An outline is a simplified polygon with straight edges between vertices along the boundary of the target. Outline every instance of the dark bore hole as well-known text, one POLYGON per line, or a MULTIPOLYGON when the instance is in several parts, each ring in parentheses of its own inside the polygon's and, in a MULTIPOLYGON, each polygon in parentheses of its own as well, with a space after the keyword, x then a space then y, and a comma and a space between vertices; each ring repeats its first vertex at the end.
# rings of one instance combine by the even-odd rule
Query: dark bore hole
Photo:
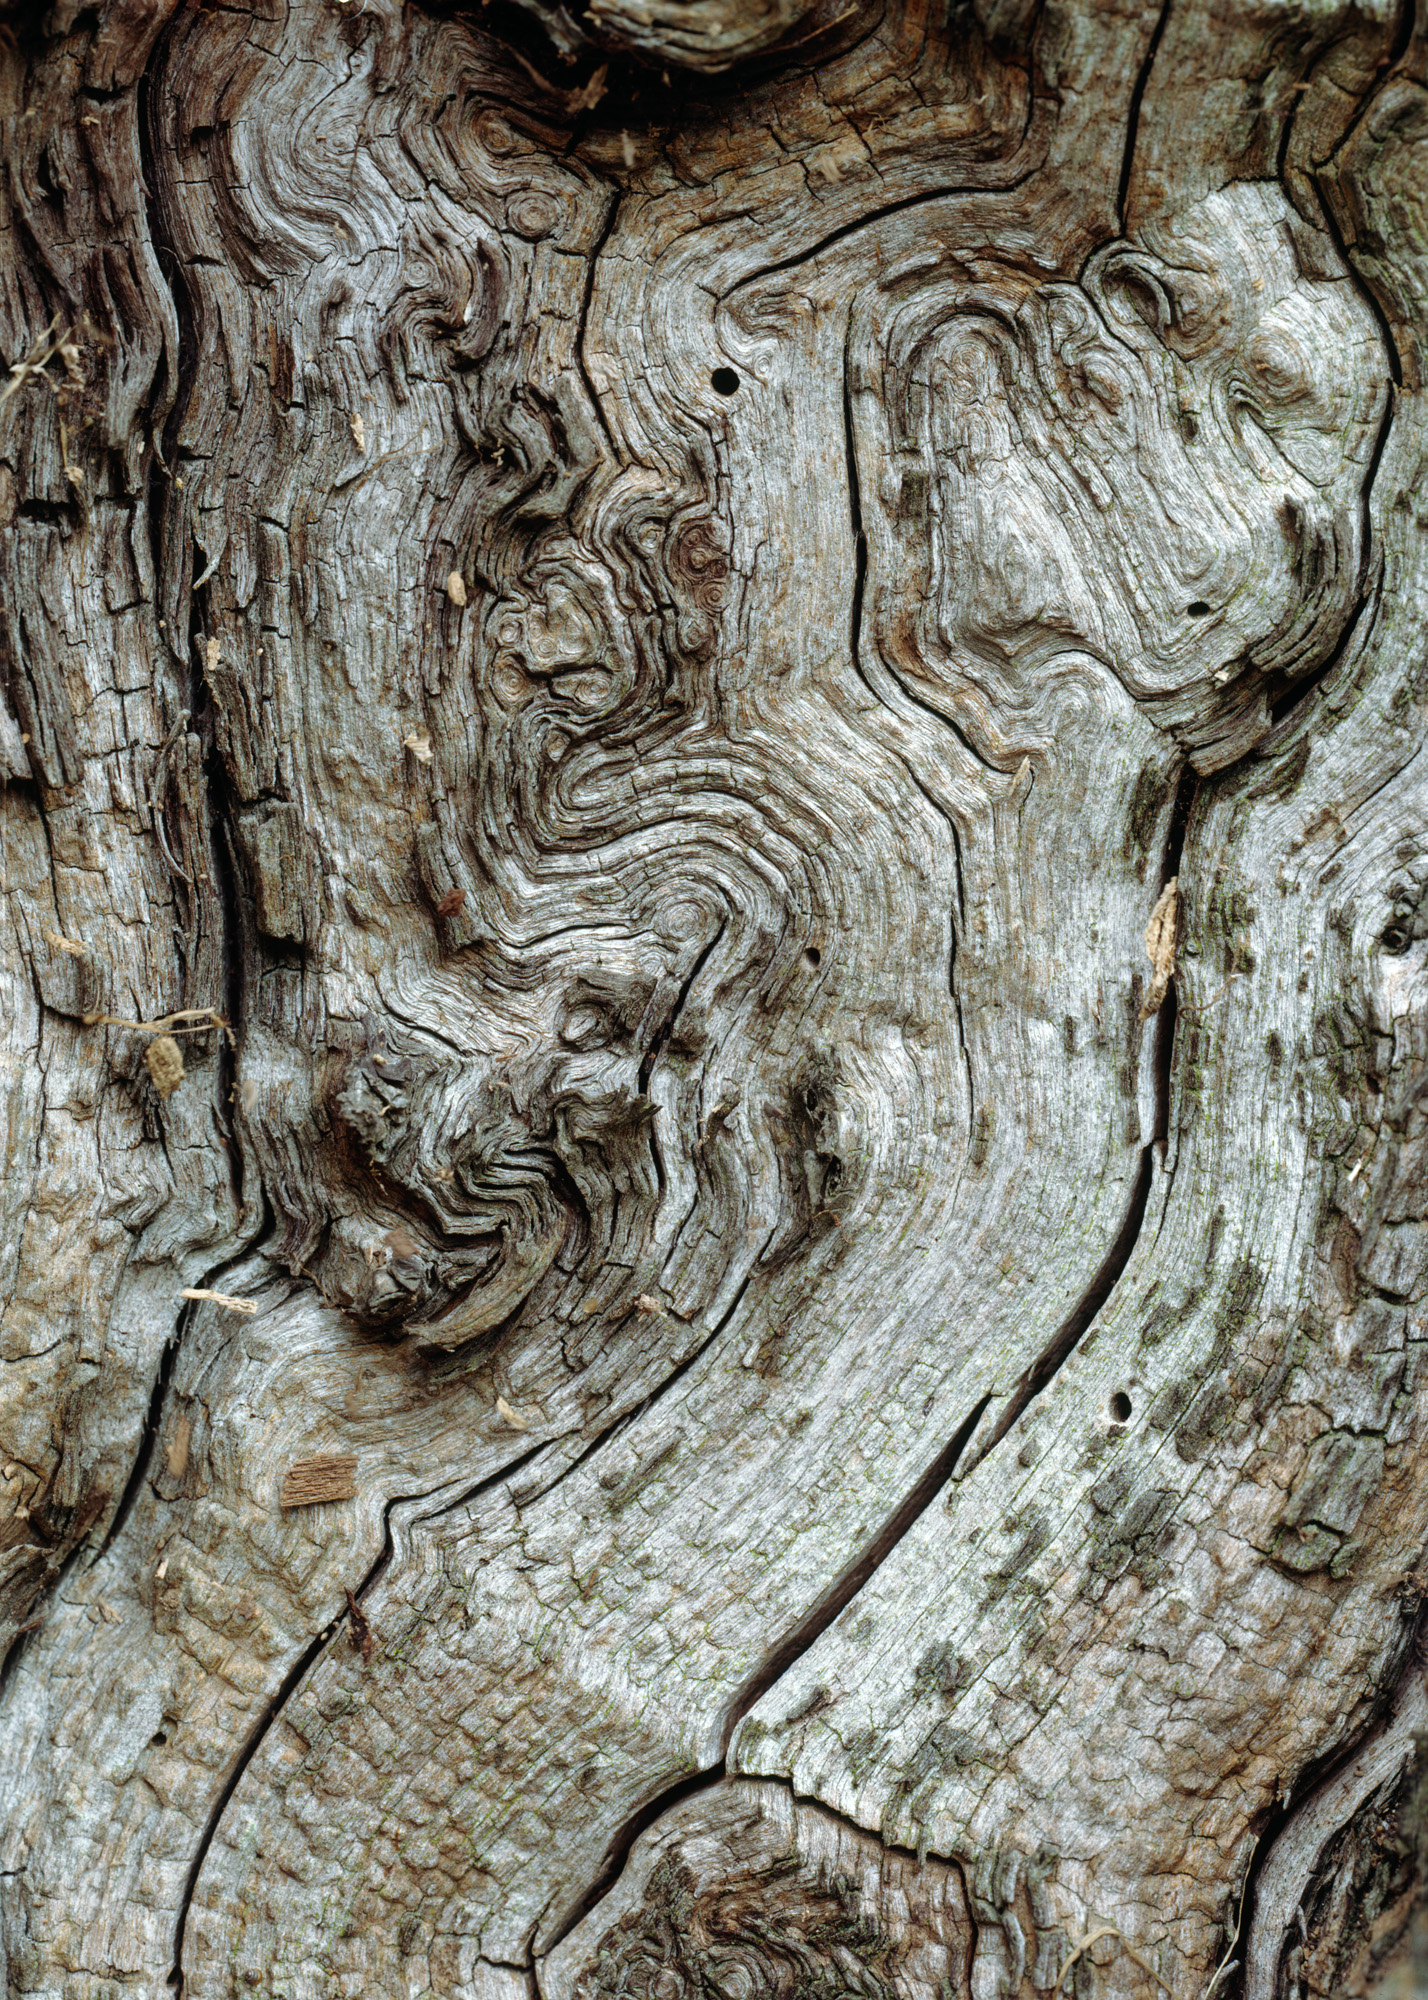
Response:
POLYGON ((816 947, 809 946, 804 953, 805 962, 811 967, 816 968, 821 964, 821 951, 816 947))
POLYGON ((1206 601, 1196 599, 1186 606, 1187 615, 1198 618, 1209 614, 1212 608, 1206 601))
POLYGON ((159 1731, 152 1736, 150 1740, 151 1747, 159 1747, 167 1744, 168 1738, 165 1732, 159 1731))
POLYGON ((1109 1407, 1112 1418, 1119 1423, 1129 1422, 1133 1408, 1131 1398, 1124 1392, 1117 1392, 1111 1396, 1109 1407))
POLYGON ((740 386, 740 378, 736 371, 727 367, 720 367, 713 371, 710 378, 711 385, 717 393, 726 396, 731 396, 736 393, 740 386))

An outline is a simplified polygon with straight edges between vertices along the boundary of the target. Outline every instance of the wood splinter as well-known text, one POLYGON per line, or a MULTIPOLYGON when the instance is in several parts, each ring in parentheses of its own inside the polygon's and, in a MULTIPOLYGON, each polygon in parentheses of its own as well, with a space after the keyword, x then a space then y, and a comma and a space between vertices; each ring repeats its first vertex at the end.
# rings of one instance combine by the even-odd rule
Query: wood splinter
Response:
POLYGON ((179 1295, 188 1300, 212 1302, 224 1310, 253 1316, 259 1310, 256 1302, 208 1288, 184 1287, 179 1295))
POLYGON ((325 1453, 294 1462, 285 1474, 279 1504, 284 1512, 328 1502, 355 1498, 357 1455, 325 1453))
POLYGON ((81 1017, 84 1026, 107 1025, 155 1035, 198 1033, 209 1027, 221 1028, 235 1052, 238 1045, 229 1021, 211 1006, 178 1010, 150 1021, 133 1020, 100 1012, 87 1013, 81 1017))
POLYGON ((1141 1009, 1141 1021, 1152 1018, 1164 1003, 1175 968, 1180 898, 1177 877, 1172 877, 1162 889, 1154 907, 1145 934, 1145 950, 1153 968, 1151 985, 1141 1009))

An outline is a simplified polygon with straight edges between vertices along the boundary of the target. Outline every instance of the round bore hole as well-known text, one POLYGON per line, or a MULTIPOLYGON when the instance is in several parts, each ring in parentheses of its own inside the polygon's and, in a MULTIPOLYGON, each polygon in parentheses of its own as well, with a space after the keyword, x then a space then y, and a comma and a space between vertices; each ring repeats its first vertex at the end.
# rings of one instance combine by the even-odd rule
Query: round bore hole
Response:
POLYGON ((811 946, 805 949, 804 958, 809 967, 816 968, 821 964, 821 951, 816 947, 811 946))
POLYGON ((710 379, 711 385, 716 392, 725 396, 731 396, 737 392, 740 386, 740 378, 736 371, 727 367, 720 367, 712 371, 710 379))
POLYGON ((168 1741, 167 1734, 161 1730, 153 1735, 150 1740, 151 1747, 158 1747, 166 1745, 168 1741))
POLYGON ((1207 601, 1197 599, 1188 604, 1186 608, 1186 615, 1199 618, 1210 614, 1212 607, 1207 601))
POLYGON ((1113 1394, 1110 1399, 1109 1408, 1111 1416, 1115 1422, 1123 1424, 1129 1421, 1133 1407, 1130 1396, 1122 1391, 1113 1394))

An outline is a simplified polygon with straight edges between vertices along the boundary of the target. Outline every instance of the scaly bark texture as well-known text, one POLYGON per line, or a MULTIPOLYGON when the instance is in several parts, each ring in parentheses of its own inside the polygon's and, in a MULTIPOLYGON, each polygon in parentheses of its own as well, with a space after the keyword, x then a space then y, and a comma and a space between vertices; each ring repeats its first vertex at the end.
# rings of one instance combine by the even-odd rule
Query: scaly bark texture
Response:
POLYGON ((0 1937, 12 1996, 474 2000, 951 2000, 1410 1992, 1428 1951, 1421 1605, 1428 1592, 1428 854, 1424 338, 1428 299, 1428 40, 1381 0, 861 0, 65 1, 3 14, 0 467, 5 1063, 0 1937))

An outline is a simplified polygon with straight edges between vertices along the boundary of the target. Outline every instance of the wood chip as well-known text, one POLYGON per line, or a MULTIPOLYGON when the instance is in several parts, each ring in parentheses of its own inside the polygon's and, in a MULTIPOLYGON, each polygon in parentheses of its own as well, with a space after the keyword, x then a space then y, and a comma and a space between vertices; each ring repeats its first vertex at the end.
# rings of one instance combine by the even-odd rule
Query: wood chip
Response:
POLYGON ((459 607, 464 607, 468 601, 466 587, 461 573, 457 570, 452 570, 447 577, 446 584, 447 595, 452 603, 459 607))
POLYGON ((1177 876, 1166 883, 1157 900, 1145 933, 1145 948, 1153 969, 1151 985, 1141 1009, 1141 1020, 1147 1020, 1158 1012, 1165 999, 1175 966, 1180 900, 1177 876))
POLYGON ((192 1428, 191 1419, 185 1415, 180 1415, 176 1420, 166 1446, 166 1455, 169 1473, 176 1478, 182 1477, 187 1468, 192 1428))
POLYGON ((256 1302, 206 1288, 187 1287, 182 1289, 181 1296, 187 1299, 214 1303, 222 1309, 246 1315, 255 1315, 259 1309, 256 1302))
POLYGON ((496 1400, 496 1406, 499 1414, 509 1426, 517 1430, 524 1431, 529 1429, 529 1422, 515 1411, 505 1398, 498 1394, 496 1400))
POLYGON ((403 746, 407 749, 423 764, 429 764, 432 760, 432 748, 430 738, 426 731, 414 729, 403 738, 403 746))
POLYGON ((369 1621, 350 1588, 345 1589, 350 1625, 350 1639, 353 1649, 360 1653, 364 1665, 370 1664, 374 1645, 374 1640, 369 1621))
POLYGON ((575 115, 582 111, 594 109, 607 93, 608 64, 602 64, 594 72, 585 84, 566 93, 567 104, 571 114, 575 115))
POLYGON ((161 1099, 167 1101, 182 1081, 185 1073, 182 1053, 177 1041, 168 1035, 160 1035, 150 1042, 145 1052, 145 1063, 154 1087, 161 1099))
POLYGON ((293 1463, 285 1474, 279 1504, 284 1511, 355 1497, 357 1458, 355 1454, 319 1454, 293 1463))

